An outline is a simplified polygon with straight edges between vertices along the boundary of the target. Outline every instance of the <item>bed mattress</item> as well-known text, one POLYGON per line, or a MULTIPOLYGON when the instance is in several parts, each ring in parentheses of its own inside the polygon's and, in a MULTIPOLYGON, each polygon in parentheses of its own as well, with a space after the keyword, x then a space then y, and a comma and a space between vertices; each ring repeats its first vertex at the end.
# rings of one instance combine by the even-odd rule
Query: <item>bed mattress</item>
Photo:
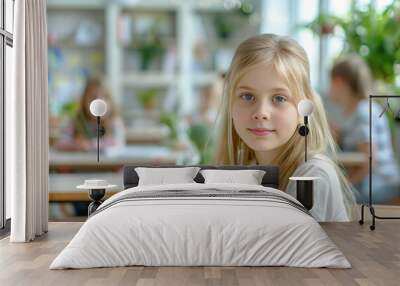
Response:
POLYGON ((277 266, 351 268, 350 264, 343 254, 330 239, 318 223, 299 202, 289 195, 276 189, 255 185, 227 184, 205 184, 193 183, 187 184, 140 186, 125 190, 106 200, 84 224, 71 241, 50 265, 50 269, 109 267, 136 265, 153 266, 277 266))

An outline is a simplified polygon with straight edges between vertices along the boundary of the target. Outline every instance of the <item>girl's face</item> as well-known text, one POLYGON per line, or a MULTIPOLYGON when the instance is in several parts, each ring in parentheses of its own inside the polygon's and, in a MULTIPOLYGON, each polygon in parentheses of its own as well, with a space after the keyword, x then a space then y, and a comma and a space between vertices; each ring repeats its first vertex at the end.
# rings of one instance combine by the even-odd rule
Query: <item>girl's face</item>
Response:
POLYGON ((248 146, 256 152, 270 151, 280 147, 288 141, 294 133, 298 124, 298 118, 297 108, 293 96, 285 82, 277 73, 270 64, 261 63, 251 67, 239 81, 233 95, 232 106, 232 116, 234 127, 239 136, 248 146))

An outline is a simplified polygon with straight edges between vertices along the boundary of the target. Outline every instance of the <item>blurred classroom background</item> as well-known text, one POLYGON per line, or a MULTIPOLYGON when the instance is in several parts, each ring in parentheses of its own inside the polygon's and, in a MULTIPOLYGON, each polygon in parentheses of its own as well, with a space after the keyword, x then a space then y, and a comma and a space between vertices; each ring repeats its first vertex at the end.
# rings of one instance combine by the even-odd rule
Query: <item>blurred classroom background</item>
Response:
MULTIPOLYGON (((297 40, 307 51, 310 62, 312 85, 323 98, 331 124, 340 128, 344 122, 341 108, 332 102, 330 95, 330 69, 339 56, 352 53, 358 55, 366 61, 374 78, 374 92, 382 94, 400 94, 400 33, 400 14, 399 1, 391 0, 352 1, 314 0, 122 0, 48 0, 47 13, 48 31, 49 105, 50 146, 50 220, 83 220, 87 214, 88 197, 86 192, 78 191, 75 186, 90 178, 105 179, 120 186, 107 195, 122 189, 122 165, 127 164, 206 164, 211 162, 214 130, 223 84, 223 79, 238 43, 251 36, 261 33, 289 35, 297 40), (92 122, 87 113, 87 102, 96 97, 105 98, 114 114, 105 120, 106 133, 101 140, 100 163, 96 159, 95 139, 92 122), (88 140, 74 141, 87 136, 88 140)), ((346 168, 356 167, 365 163, 363 155, 358 150, 340 153, 339 159, 346 168)), ((400 127, 393 116, 387 115, 397 162, 400 151, 400 127)), ((400 101, 393 100, 390 106, 396 110, 400 108, 400 101)))

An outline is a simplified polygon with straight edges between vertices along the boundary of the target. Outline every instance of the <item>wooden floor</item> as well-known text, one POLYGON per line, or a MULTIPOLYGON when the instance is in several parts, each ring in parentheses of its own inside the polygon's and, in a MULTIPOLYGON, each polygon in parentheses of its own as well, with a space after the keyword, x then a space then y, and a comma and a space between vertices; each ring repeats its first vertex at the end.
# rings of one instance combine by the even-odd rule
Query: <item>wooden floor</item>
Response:
MULTIPOLYGON (((0 285, 50 285, 54 286, 65 285, 71 286, 80 285, 138 285, 142 286, 159 285, 175 286, 182 285, 249 285, 348 285, 400 285, 400 221, 377 221, 376 231, 370 231, 368 222, 362 226, 357 223, 327 223, 322 225, 330 237, 344 253, 354 267, 348 270, 338 269, 314 269, 279 267, 132 267, 77 270, 48 270, 50 263, 65 246, 81 226, 81 222, 57 222, 49 224, 49 233, 31 243, 23 244, 10 244, 8 237, 0 241, 0 285)), ((397 208, 397 215, 400 215, 397 208)))

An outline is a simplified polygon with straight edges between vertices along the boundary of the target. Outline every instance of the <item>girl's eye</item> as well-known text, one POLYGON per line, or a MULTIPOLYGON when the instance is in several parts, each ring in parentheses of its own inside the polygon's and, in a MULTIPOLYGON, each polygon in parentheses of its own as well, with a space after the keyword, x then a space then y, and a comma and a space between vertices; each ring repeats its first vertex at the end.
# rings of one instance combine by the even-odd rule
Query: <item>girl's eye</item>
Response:
POLYGON ((285 96, 279 95, 275 95, 273 98, 273 102, 282 103, 286 102, 287 100, 285 96))
POLYGON ((255 99, 255 98, 252 94, 248 93, 244 93, 239 96, 239 97, 244 100, 247 101, 254 101, 255 99))

